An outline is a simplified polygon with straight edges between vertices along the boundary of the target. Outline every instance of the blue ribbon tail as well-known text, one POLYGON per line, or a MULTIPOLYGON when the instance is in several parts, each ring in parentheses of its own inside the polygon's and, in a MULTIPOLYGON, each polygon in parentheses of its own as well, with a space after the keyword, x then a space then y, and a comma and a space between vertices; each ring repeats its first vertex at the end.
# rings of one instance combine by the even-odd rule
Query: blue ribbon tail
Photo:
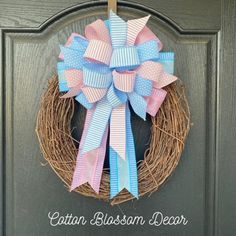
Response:
POLYGON ((104 99, 97 103, 93 116, 91 123, 88 130, 87 136, 86 136, 84 145, 83 149, 83 153, 85 153, 93 150, 101 146, 102 139, 108 123, 111 114, 112 108, 112 107, 106 99, 104 99))
POLYGON ((129 108, 127 103, 126 108, 126 159, 124 160, 114 151, 112 147, 109 148, 110 173, 110 197, 111 199, 116 196, 119 192, 125 188, 126 189, 136 198, 138 198, 138 180, 137 167, 135 151, 134 141, 131 124, 131 120, 130 117, 131 117, 129 108))

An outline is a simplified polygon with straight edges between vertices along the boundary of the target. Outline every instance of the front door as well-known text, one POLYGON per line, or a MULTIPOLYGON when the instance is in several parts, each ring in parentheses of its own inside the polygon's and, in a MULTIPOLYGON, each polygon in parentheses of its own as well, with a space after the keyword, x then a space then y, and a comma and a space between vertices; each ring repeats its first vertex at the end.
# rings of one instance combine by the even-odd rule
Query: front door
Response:
POLYGON ((59 45, 65 43, 67 37, 74 31, 83 34, 85 26, 98 18, 107 19, 107 6, 105 1, 84 1, 80 0, 54 1, 22 1, 4 0, 0 2, 1 54, 1 123, 1 143, 2 191, 3 209, 2 233, 7 236, 96 235, 130 235, 134 236, 151 235, 173 235, 177 236, 190 235, 202 236, 206 235, 235 236, 235 201, 236 197, 235 184, 235 150, 234 140, 236 136, 235 125, 235 84, 234 80, 235 70, 235 37, 236 33, 235 20, 236 5, 234 1, 206 0, 178 0, 174 1, 150 0, 118 1, 118 14, 126 19, 136 18, 151 14, 148 25, 163 42, 165 51, 174 51, 176 56, 175 73, 184 83, 190 108, 192 125, 181 160, 176 170, 160 190, 137 201, 132 201, 113 207, 106 203, 74 193, 69 193, 63 183, 55 174, 42 157, 35 132, 36 118, 42 96, 46 89, 49 78, 55 74, 59 45), (105 221, 101 226, 90 223, 77 225, 53 224, 47 216, 57 212, 62 217, 70 215, 92 219, 97 212, 110 216, 142 216, 145 220, 144 225, 105 225, 105 221), (183 216, 185 221, 176 225, 165 223, 161 217, 183 216), (149 221, 152 217, 157 217, 157 225, 149 221))

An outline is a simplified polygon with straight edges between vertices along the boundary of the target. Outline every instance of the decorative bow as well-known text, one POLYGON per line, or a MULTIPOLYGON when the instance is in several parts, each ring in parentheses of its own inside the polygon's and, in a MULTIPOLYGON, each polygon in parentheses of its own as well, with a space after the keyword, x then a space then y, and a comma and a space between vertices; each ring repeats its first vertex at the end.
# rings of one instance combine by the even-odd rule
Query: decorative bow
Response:
POLYGON ((110 171, 110 197, 114 198, 124 187, 134 196, 138 199, 138 180, 134 141, 131 125, 129 103, 136 114, 145 120, 147 112, 154 117, 166 96, 166 91, 161 89, 177 79, 173 74, 173 68, 174 54, 169 52, 160 52, 163 46, 161 42, 146 25, 150 16, 132 20, 126 22, 111 11, 109 21, 97 20, 85 28, 85 37, 75 33, 70 36, 65 46, 61 46, 60 61, 58 65, 59 88, 61 92, 67 92, 62 98, 73 97, 88 110, 81 140, 72 182, 71 190, 87 182, 98 194, 101 179, 106 150, 108 131, 110 132, 109 149, 110 171))

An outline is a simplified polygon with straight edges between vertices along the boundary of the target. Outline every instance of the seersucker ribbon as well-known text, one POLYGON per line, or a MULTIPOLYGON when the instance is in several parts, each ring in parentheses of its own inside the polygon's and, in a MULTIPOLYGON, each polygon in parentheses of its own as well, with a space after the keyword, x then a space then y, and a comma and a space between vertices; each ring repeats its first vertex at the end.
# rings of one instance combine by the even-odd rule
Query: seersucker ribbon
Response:
POLYGON ((70 36, 66 44, 60 47, 61 51, 58 64, 59 91, 66 92, 61 98, 73 97, 87 109, 87 113, 83 132, 80 143, 71 186, 72 190, 88 182, 97 194, 99 192, 106 150, 107 139, 109 134, 110 189, 110 198, 114 197, 125 188, 135 197, 138 198, 138 178, 134 139, 131 126, 130 106, 137 115, 146 121, 146 113, 155 116, 167 94, 163 88, 178 79, 173 75, 174 53, 170 52, 160 52, 164 46, 151 30, 146 26, 149 16, 133 20, 125 21, 111 11, 109 21, 98 20, 85 27, 85 37, 75 33, 70 36))

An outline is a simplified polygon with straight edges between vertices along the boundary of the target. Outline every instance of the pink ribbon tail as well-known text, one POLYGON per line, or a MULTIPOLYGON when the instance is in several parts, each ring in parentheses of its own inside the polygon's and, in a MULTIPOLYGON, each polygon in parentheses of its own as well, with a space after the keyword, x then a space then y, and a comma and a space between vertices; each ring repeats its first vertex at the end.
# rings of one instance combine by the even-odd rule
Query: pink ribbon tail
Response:
POLYGON ((126 157, 126 105, 124 104, 121 105, 113 109, 111 116, 110 125, 110 145, 119 155, 124 161, 126 157))
POLYGON ((82 154, 83 147, 88 130, 90 124, 93 116, 94 110, 95 109, 90 109, 92 110, 87 110, 87 112, 84 129, 83 132, 79 148, 79 151, 77 156, 76 165, 74 172, 71 186, 70 191, 71 191, 83 184, 88 182, 97 194, 99 193, 100 184, 101 180, 104 162, 105 158, 106 150, 106 146, 108 131, 108 127, 106 130, 103 137, 101 146, 100 147, 89 152, 84 154, 82 154))

